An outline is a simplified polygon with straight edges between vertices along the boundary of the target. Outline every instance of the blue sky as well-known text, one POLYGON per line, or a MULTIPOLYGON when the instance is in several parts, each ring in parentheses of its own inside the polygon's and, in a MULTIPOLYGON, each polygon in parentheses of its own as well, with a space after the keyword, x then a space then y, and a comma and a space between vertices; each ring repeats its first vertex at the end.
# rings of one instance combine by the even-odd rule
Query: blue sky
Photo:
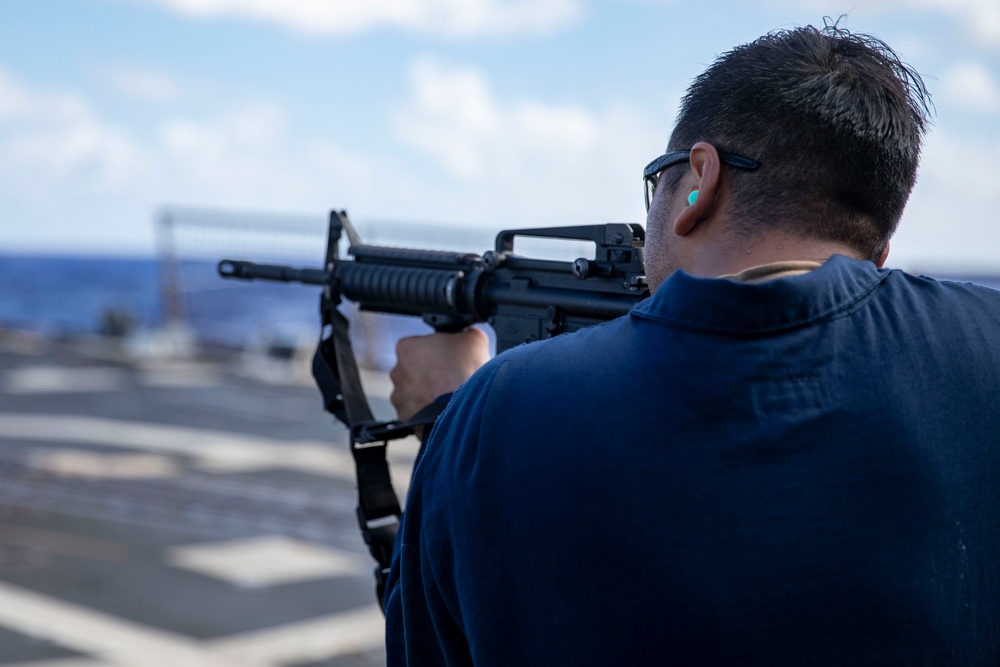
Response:
POLYGON ((178 205, 323 216, 329 208, 347 208, 355 219, 461 224, 484 229, 643 220, 640 169, 663 150, 683 89, 715 55, 772 29, 810 23, 847 13, 846 27, 882 37, 925 76, 938 110, 916 189, 894 244, 890 264, 918 270, 1000 271, 1000 4, 993 0, 877 0, 858 5, 803 0, 687 2, 683 0, 41 0, 7 4, 0 29, 0 251, 151 254, 154 246, 152 218, 158 207, 178 205))

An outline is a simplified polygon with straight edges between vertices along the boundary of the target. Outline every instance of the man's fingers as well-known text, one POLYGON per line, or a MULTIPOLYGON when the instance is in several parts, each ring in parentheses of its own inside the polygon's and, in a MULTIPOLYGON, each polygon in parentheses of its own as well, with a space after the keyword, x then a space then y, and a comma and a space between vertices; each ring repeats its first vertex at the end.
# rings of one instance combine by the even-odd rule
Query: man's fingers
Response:
POLYGON ((437 333, 428 335, 402 338, 396 345, 397 363, 390 373, 394 388, 390 400, 396 409, 399 419, 406 420, 423 407, 442 395, 454 391, 482 365, 489 360, 489 341, 485 333, 479 329, 471 328, 461 332, 450 334, 437 333))

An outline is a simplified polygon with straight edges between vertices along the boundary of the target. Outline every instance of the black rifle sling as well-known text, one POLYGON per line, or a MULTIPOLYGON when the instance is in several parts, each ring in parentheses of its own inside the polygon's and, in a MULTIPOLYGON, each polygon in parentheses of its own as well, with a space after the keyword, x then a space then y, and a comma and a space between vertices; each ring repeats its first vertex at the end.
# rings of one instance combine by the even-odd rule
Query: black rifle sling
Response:
POLYGON ((391 564, 394 544, 402 514, 399 501, 392 486, 386 454, 388 441, 414 434, 415 428, 424 427, 421 448, 438 416, 448 404, 445 396, 422 409, 407 422, 379 422, 374 419, 361 385, 360 375, 349 336, 349 322, 325 294, 321 299, 321 315, 325 337, 321 338, 313 362, 313 374, 323 397, 325 409, 349 427, 351 449, 355 464, 358 492, 357 518, 362 535, 377 564, 375 571, 377 598, 384 605, 385 586, 391 564))
POLYGON ((388 440, 413 432, 399 433, 400 428, 385 428, 391 425, 376 422, 363 392, 358 369, 348 332, 349 324, 347 319, 324 295, 321 312, 326 337, 322 338, 313 361, 313 374, 321 391, 326 409, 349 428, 351 449, 355 464, 358 489, 357 516, 362 535, 377 563, 375 570, 378 600, 382 603, 385 583, 391 562, 394 542, 402 512, 398 499, 392 487, 386 453, 388 440))

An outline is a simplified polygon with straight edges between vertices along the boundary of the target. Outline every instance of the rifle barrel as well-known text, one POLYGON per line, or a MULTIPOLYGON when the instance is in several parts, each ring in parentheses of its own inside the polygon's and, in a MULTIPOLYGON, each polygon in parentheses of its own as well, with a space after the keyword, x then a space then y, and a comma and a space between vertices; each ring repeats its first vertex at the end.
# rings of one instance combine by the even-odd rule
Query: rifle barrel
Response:
POLYGON ((284 265, 262 264, 246 261, 240 261, 223 259, 218 265, 218 272, 221 277, 248 280, 256 279, 287 282, 295 282, 313 285, 326 285, 329 280, 329 273, 320 269, 301 268, 284 265))

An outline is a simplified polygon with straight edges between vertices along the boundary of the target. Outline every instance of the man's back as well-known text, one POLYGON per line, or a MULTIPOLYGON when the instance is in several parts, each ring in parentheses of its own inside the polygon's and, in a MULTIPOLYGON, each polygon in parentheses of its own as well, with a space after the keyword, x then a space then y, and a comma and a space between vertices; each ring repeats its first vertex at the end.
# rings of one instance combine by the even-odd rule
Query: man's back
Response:
POLYGON ((685 663, 696 664, 997 664, 1000 660, 1000 414, 994 394, 1000 356, 1000 293, 876 270, 872 264, 836 257, 809 275, 755 285, 676 274, 627 318, 543 344, 530 345, 497 358, 457 393, 417 468, 399 545, 401 579, 388 600, 390 663, 505 665, 685 663))

